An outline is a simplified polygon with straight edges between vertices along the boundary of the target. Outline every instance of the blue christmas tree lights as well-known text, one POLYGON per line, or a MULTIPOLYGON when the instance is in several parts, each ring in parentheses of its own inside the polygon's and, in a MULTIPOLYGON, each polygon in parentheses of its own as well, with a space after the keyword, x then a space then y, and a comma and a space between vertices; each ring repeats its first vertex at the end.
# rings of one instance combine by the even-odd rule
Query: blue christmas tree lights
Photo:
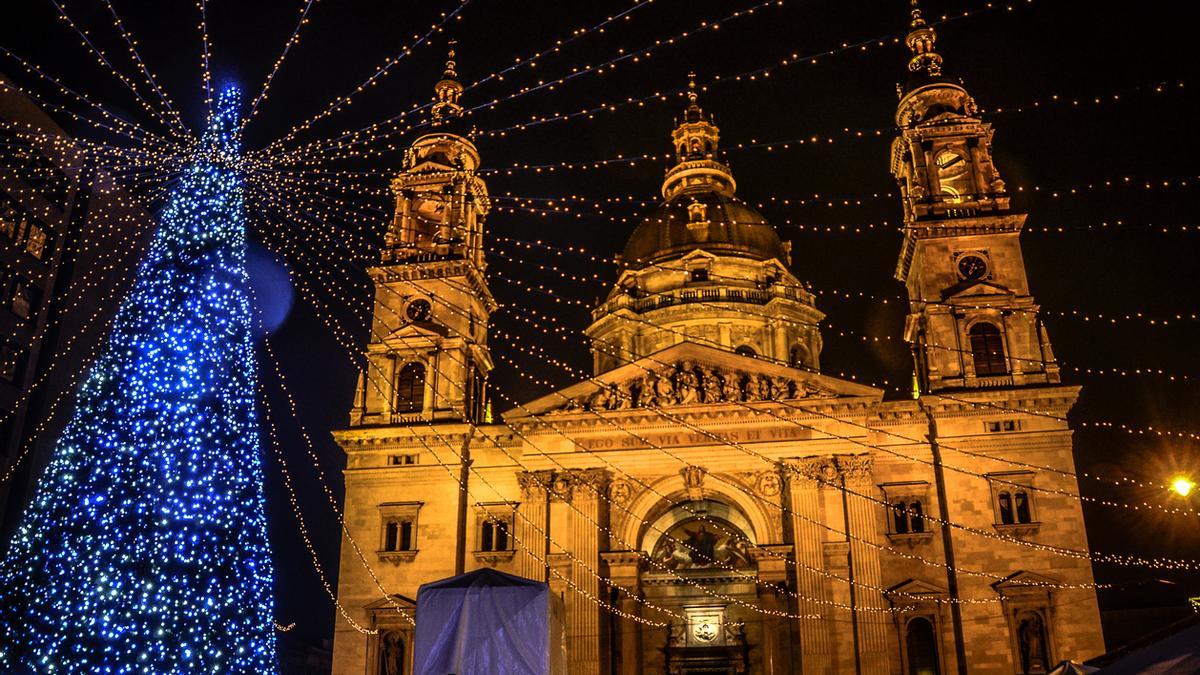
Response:
POLYGON ((108 340, 78 393, 75 413, 62 435, 34 499, 0 565, 0 671, 51 673, 272 673, 276 671, 271 562, 265 522, 261 460, 255 412, 255 367, 245 255, 246 235, 242 178, 239 171, 238 92, 224 90, 196 156, 170 197, 132 289, 119 308, 108 340))

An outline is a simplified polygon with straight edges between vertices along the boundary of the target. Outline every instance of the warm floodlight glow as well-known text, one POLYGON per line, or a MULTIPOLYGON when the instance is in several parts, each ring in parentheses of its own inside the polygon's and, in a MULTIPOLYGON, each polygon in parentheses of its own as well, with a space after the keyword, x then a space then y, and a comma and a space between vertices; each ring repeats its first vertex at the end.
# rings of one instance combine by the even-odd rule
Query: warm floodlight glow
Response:
POLYGON ((1186 497, 1189 495, 1196 486, 1195 482, 1185 476, 1176 476, 1171 483, 1171 489, 1181 496, 1186 497))

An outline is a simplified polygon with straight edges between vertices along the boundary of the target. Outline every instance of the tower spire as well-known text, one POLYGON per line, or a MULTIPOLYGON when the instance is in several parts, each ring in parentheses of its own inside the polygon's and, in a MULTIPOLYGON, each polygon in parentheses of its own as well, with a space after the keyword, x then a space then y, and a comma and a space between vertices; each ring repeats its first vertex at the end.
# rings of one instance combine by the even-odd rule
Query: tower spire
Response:
POLYGON ((923 73, 931 79, 941 78, 941 72, 942 56, 935 51, 935 45, 937 37, 936 32, 924 19, 919 4, 919 0, 911 0, 911 16, 910 31, 906 37, 905 41, 912 54, 907 67, 914 74, 923 73))
POLYGON ((667 200, 683 191, 716 191, 732 196, 735 189, 735 184, 728 168, 716 159, 719 139, 719 130, 711 116, 705 116, 698 102, 698 91, 695 72, 689 72, 686 94, 688 101, 683 118, 671 134, 676 151, 676 166, 669 170, 664 180, 662 192, 667 200))
POLYGON ((458 75, 456 71, 455 50, 456 40, 449 40, 448 44, 449 48, 445 67, 442 77, 435 86, 435 101, 431 111, 432 120, 435 125, 462 116, 463 110, 459 102, 463 87, 458 80, 458 75))

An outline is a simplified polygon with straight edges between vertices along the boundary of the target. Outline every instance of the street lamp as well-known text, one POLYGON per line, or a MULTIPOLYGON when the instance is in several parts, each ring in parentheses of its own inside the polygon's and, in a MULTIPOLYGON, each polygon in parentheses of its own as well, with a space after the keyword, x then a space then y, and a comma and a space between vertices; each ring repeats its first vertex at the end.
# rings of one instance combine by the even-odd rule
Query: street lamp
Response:
POLYGON ((1173 491, 1182 497, 1187 497, 1193 490, 1196 486, 1195 482, 1186 476, 1180 475, 1173 478, 1171 482, 1170 487, 1173 491))

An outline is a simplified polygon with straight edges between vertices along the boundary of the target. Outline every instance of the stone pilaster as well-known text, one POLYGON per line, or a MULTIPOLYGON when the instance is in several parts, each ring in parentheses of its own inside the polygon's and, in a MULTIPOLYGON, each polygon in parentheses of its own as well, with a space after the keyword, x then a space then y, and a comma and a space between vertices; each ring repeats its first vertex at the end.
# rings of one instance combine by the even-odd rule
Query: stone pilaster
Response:
MULTIPOLYGON (((828 616, 830 607, 822 601, 828 598, 825 578, 819 571, 824 569, 824 530, 816 524, 821 522, 820 477, 827 458, 808 458, 789 462, 788 483, 794 539, 798 601, 796 613, 807 617, 798 620, 800 639, 799 651, 800 667, 796 670, 806 675, 825 675, 833 672, 831 644, 828 628, 833 624, 816 617, 828 616)), ((836 470, 830 475, 836 477, 836 470)))
POLYGON ((834 455, 835 463, 846 490, 846 519, 849 530, 849 548, 855 580, 855 600, 861 673, 887 675, 890 671, 888 642, 888 615, 880 611, 887 606, 886 600, 878 589, 882 587, 882 580, 879 549, 863 542, 876 542, 879 504, 866 497, 875 495, 877 489, 871 474, 870 456, 866 454, 834 455))
POLYGON ((522 497, 515 524, 518 540, 517 562, 515 568, 519 575, 531 579, 541 581, 545 580, 547 563, 545 559, 547 514, 547 493, 553 472, 548 471, 518 472, 518 481, 522 491, 522 497))
POLYGON ((758 584, 759 605, 762 610, 762 669, 763 675, 786 675, 793 672, 793 656, 790 635, 792 622, 785 615, 790 613, 787 590, 787 577, 791 545, 785 544, 759 545, 751 551, 758 568, 758 578, 762 583, 758 584))

